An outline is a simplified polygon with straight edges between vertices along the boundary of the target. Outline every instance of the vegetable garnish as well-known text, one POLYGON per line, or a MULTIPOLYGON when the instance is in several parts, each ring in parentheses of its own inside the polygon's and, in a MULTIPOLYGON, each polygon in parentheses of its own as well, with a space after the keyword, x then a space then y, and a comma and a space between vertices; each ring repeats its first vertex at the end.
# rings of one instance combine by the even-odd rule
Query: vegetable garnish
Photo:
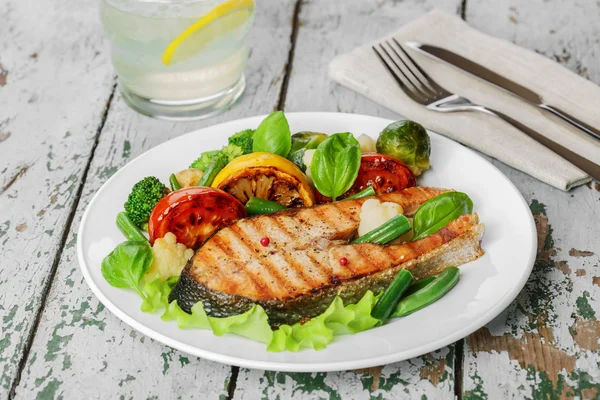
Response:
POLYGON ((306 150, 312 150, 317 148, 319 144, 323 142, 329 135, 324 133, 310 132, 299 132, 292 135, 291 149, 289 154, 288 159, 296 164, 302 171, 306 171, 307 166, 305 164, 303 158, 306 150))
POLYGON ((243 152, 243 154, 247 154, 252 153, 253 149, 253 137, 255 130, 251 129, 246 129, 235 134, 228 138, 228 144, 237 146, 241 148, 243 152))
POLYGON ((143 242, 148 240, 147 239, 140 230, 131 220, 125 212, 120 212, 117 216, 116 221, 116 225, 126 238, 127 240, 134 241, 139 241, 143 242))
POLYGON ((172 287, 171 283, 161 284, 153 280, 145 291, 153 294, 152 301, 145 301, 147 312, 152 312, 158 309, 166 308, 161 317, 162 321, 175 321, 180 329, 210 329, 215 335, 220 336, 226 333, 232 333, 243 336, 249 339, 267 344, 267 351, 272 352, 290 351, 295 352, 307 348, 318 350, 325 348, 336 336, 356 333, 370 329, 379 324, 379 320, 371 316, 371 311, 379 297, 369 291, 355 304, 345 305, 339 296, 335 298, 325 312, 304 323, 299 322, 292 325, 282 325, 276 330, 272 330, 268 322, 268 316, 262 307, 255 305, 245 313, 223 318, 207 316, 201 302, 195 304, 189 314, 182 310, 175 300, 169 304, 164 302, 168 297, 172 287))
POLYGON ((343 266, 347 265, 348 263, 348 259, 345 257, 341 257, 339 260, 339 264, 343 266))
POLYGON ((377 194, 389 193, 402 190, 408 187, 416 186, 416 178, 407 166, 403 164, 400 160, 392 156, 376 153, 366 153, 361 156, 360 168, 356 179, 350 190, 350 193, 357 192, 371 185, 377 194))
POLYGON ((287 208, 279 203, 256 197, 251 197, 245 205, 245 209, 249 215, 270 214, 279 211, 286 209, 287 208))
POLYGON ((407 296, 423 288, 436 279, 436 276, 428 276, 430 277, 423 278, 411 284, 404 294, 404 296, 407 296))
POLYGON ((204 173, 200 179, 198 183, 199 186, 210 186, 218 174, 227 164, 227 157, 221 154, 213 158, 204 171, 204 173))
POLYGON ((231 162, 235 158, 244 154, 243 149, 236 145, 230 144, 225 146, 220 150, 207 151, 201 154, 199 158, 194 161, 190 166, 190 168, 200 169, 201 171, 205 171, 211 164, 216 157, 220 158, 225 161, 225 164, 231 162))
POLYGON ((140 228, 142 228, 144 224, 148 222, 149 217, 154 207, 168 192, 168 188, 155 177, 150 176, 144 178, 135 184, 132 189, 124 206, 125 211, 133 223, 140 228))
POLYGON ((260 239, 260 243, 263 247, 267 247, 269 245, 270 241, 271 240, 267 237, 263 237, 260 239))
POLYGON ((318 146, 312 160, 311 168, 311 172, 315 187, 324 196, 331 197, 333 201, 348 190, 353 184, 357 177, 359 171, 361 154, 358 142, 351 133, 337 133, 330 136, 318 146))
POLYGON ((419 175, 425 170, 429 169, 430 160, 429 159, 431 150, 430 139, 425 129, 419 124, 413 121, 407 120, 401 120, 388 125, 380 134, 376 144, 377 152, 393 156, 401 160, 415 175, 419 175))
POLYGON ((173 191, 180 189, 181 189, 181 186, 175 175, 176 174, 171 174, 169 178, 171 189, 173 191))
POLYGON ((314 205, 314 192, 306 176, 294 163, 283 157, 270 153, 261 152, 240 156, 227 165, 213 180, 212 186, 223 190, 232 195, 244 205, 252 197, 256 197, 277 202, 287 207, 308 207, 314 205))
POLYGON ((285 157, 287 157, 291 147, 291 135, 288 122, 282 111, 276 111, 263 120, 254 133, 253 138, 253 143, 252 148, 253 152, 267 152, 285 157))
POLYGON ((385 290, 375 305, 371 313, 373 317, 385 322, 396 307, 402 296, 410 286, 413 279, 413 277, 410 271, 403 269, 397 274, 392 282, 385 290))
POLYGON ((442 297, 456 285, 459 279, 460 273, 459 269, 455 267, 446 267, 436 279, 423 288, 408 296, 400 300, 396 309, 392 316, 395 317, 401 317, 406 316, 431 304, 438 300, 442 297))
POLYGON ((140 296, 145 297, 139 287, 140 280, 149 268, 153 259, 153 253, 148 241, 128 241, 120 244, 107 256, 103 259, 101 269, 102 274, 106 281, 112 286, 119 288, 127 288, 135 290, 140 296))
POLYGON ((380 226, 353 240, 350 244, 368 243, 381 244, 381 245, 386 244, 399 237, 410 230, 410 223, 404 215, 397 215, 380 226))
POLYGON ((169 231, 177 237, 177 242, 182 244, 189 248, 196 249, 219 228, 247 215, 243 205, 232 196, 220 190, 206 187, 191 187, 172 192, 160 201, 153 210, 149 223, 149 230, 150 240, 153 244, 155 239, 164 237, 169 231))
POLYGON ((351 196, 344 198, 344 200, 358 199, 360 198, 374 196, 377 194, 372 186, 368 186, 367 188, 351 196))
POLYGON ((473 205, 472 201, 465 193, 457 192, 448 192, 439 195, 427 201, 421 205, 415 214, 413 224, 414 235, 413 240, 418 240, 435 233, 445 226, 451 221, 465 214, 471 214, 473 210, 473 205))

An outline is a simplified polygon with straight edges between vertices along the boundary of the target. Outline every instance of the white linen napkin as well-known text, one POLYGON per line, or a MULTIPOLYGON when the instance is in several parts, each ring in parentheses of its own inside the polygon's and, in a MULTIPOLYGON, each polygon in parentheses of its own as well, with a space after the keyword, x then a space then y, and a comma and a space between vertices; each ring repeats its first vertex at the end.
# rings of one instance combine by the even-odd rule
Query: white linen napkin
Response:
MULTIPOLYGON (((386 37, 336 57, 329 65, 329 76, 335 81, 358 92, 409 119, 417 121, 427 128, 445 135, 459 142, 476 149, 561 190, 568 190, 591 180, 588 175, 507 123, 493 116, 475 112, 442 113, 429 110, 407 97, 371 48, 374 43, 393 37, 400 43, 412 40, 445 48, 472 60, 532 90, 542 96, 545 103, 561 109, 591 126, 600 127, 600 87, 541 55, 479 32, 454 15, 434 10, 386 37)), ((431 59, 406 47, 407 51, 432 78, 449 91, 463 96, 476 103, 501 111, 564 146, 600 165, 600 141, 587 135, 552 115, 453 68, 431 59)))

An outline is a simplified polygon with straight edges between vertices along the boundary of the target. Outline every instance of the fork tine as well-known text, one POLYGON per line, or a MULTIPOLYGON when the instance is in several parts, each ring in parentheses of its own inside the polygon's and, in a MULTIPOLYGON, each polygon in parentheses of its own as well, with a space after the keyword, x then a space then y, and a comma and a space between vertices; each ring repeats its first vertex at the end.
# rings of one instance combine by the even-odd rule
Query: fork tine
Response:
POLYGON ((406 79, 407 79, 411 87, 409 87, 406 83, 394 69, 390 63, 390 62, 386 60, 382 53, 374 45, 372 48, 394 78, 404 92, 415 101, 422 103, 424 101, 420 92, 418 91, 415 92, 414 87, 410 82, 403 71, 399 67, 384 47, 380 43, 379 46, 386 54, 389 59, 406 79))
POLYGON ((404 66, 410 76, 412 76, 412 79, 405 74, 412 84, 420 90, 426 97, 435 96, 437 91, 427 84, 427 80, 425 78, 425 82, 421 79, 403 58, 389 41, 385 41, 387 45, 394 54, 401 62, 404 66))
POLYGON ((426 79, 431 88, 438 92, 447 92, 439 85, 423 70, 405 50, 395 38, 392 39, 405 56, 410 62, 415 69, 422 75, 424 79, 426 79))

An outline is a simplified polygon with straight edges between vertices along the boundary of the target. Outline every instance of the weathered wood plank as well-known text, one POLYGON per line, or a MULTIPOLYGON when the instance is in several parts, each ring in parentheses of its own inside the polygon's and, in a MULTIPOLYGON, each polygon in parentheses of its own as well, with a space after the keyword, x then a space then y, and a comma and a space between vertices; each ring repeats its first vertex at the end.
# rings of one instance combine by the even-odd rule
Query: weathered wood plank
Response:
MULTIPOLYGON (((421 15, 433 7, 441 7, 453 13, 460 9, 460 1, 426 2, 416 1, 394 2, 353 0, 353 1, 302 2, 299 18, 300 25, 295 50, 295 55, 285 103, 285 111, 335 111, 361 113, 398 119, 396 114, 330 81, 327 70, 329 61, 339 54, 350 50, 359 45, 382 36, 421 15)), ((234 397, 243 399, 274 398, 285 399, 295 397, 311 399, 370 399, 427 398, 431 399, 454 398, 454 380, 455 346, 449 346, 433 353, 395 364, 358 371, 313 374, 297 373, 279 373, 244 369, 240 369, 234 397)))
POLYGON ((94 0, 82 0, 74 7, 62 1, 8 0, 0 3, 0 258, 0 317, 3 321, 0 330, 0 394, 7 394, 15 380, 28 338, 42 301, 41 296, 48 282, 48 277, 62 243, 65 226, 72 212, 73 204, 111 92, 114 78, 102 45, 102 34, 97 22, 94 0))
MULTIPOLYGON (((596 182, 568 193, 563 193, 499 163, 494 162, 515 183, 530 205, 537 224, 540 248, 532 276, 521 294, 507 310, 484 328, 467 338, 464 356, 464 398, 553 398, 600 398, 600 324, 598 317, 600 310, 600 248, 596 231, 600 223, 600 184, 596 182)), ((600 39, 600 29, 596 21, 600 15, 600 5, 585 1, 531 1, 526 3, 514 1, 487 2, 468 0, 466 13, 467 21, 483 31, 506 39, 546 55, 595 82, 600 83, 599 57, 596 44, 600 39)))
POLYGON ((111 398, 225 398, 232 367, 192 357, 146 338, 121 322, 100 304, 85 283, 77 266, 75 246, 77 228, 85 207, 99 187, 119 168, 138 154, 168 139, 198 128, 224 121, 269 112, 277 105, 289 52, 292 16, 294 0, 287 0, 268 7, 258 5, 255 25, 250 37, 251 54, 246 72, 248 87, 243 99, 228 112, 220 117, 192 123, 175 123, 155 120, 137 114, 127 107, 119 94, 115 95, 93 159, 63 255, 20 383, 16 392, 17 398, 45 397, 84 398, 92 397, 111 398))

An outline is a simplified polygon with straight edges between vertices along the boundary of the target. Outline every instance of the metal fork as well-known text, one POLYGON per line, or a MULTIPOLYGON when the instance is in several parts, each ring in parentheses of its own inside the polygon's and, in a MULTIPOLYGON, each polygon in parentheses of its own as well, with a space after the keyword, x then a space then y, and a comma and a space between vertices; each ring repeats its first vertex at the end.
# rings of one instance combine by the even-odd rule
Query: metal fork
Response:
POLYGON ((428 109, 440 112, 449 112, 472 111, 482 112, 499 118, 509 123, 541 144, 558 154, 596 179, 600 180, 600 166, 553 141, 510 117, 500 112, 481 105, 475 104, 466 98, 450 92, 442 87, 429 76, 412 58, 404 49, 396 39, 392 38, 393 43, 388 40, 380 43, 372 47, 375 52, 403 90, 412 100, 427 107, 428 109))

